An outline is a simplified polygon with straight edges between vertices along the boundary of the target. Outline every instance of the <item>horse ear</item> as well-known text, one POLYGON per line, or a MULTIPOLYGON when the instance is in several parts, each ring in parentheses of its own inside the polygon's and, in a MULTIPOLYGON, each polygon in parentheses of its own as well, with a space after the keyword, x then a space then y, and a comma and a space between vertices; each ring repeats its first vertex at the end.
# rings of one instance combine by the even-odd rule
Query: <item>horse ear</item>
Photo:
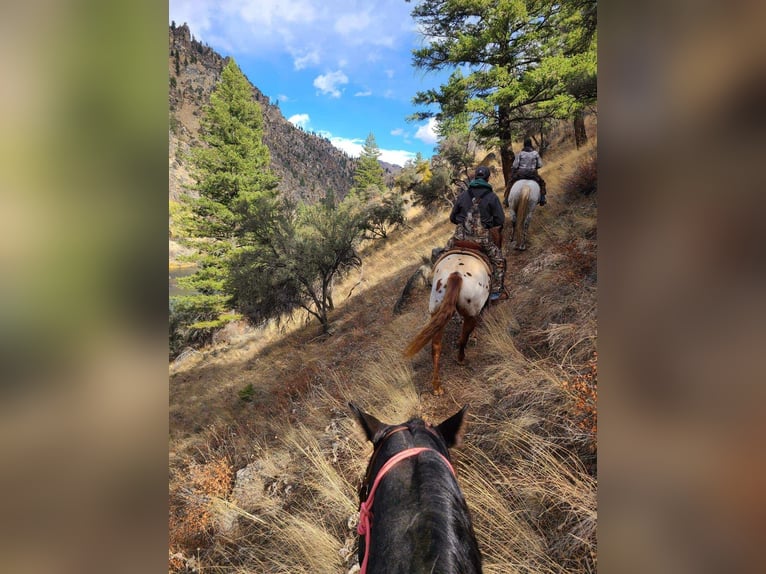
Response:
POLYGON ((458 446, 461 444, 464 427, 464 415, 468 409, 468 405, 465 405, 461 410, 454 415, 444 421, 436 427, 445 440, 448 448, 452 448, 454 446, 458 446))
POLYGON ((366 437, 369 441, 373 442, 376 435, 379 431, 387 425, 386 425, 371 415, 364 412, 358 407, 350 402, 348 404, 354 415, 365 433, 366 437))

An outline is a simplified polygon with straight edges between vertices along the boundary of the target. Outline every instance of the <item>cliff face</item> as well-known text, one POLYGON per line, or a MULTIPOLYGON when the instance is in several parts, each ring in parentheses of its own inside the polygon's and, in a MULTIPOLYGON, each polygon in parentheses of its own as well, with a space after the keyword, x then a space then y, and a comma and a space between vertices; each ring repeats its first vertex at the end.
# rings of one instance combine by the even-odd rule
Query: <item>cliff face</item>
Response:
MULTIPOLYGON (((227 61, 212 49, 193 38, 188 25, 169 27, 169 108, 170 112, 169 161, 169 177, 170 199, 175 200, 181 193, 189 193, 187 188, 191 181, 183 157, 190 146, 199 144, 200 117, 227 61)), ((328 140, 297 128, 285 119, 278 108, 256 87, 252 86, 253 97, 261 104, 264 120, 264 142, 271 154, 271 169, 280 179, 279 190, 288 197, 313 202, 324 196, 327 190, 332 190, 336 197, 343 198, 351 187, 355 161, 333 146, 328 140)))

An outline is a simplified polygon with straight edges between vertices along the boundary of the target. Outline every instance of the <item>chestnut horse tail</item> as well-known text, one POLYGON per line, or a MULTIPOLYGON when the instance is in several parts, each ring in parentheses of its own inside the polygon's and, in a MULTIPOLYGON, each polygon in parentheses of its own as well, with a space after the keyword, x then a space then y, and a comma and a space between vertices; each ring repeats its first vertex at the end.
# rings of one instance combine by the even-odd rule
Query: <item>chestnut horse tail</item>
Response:
POLYGON ((405 357, 411 357, 423 348, 448 322, 456 310, 457 303, 463 279, 459 272, 453 272, 448 278, 444 298, 439 306, 431 316, 429 321, 413 340, 409 344, 404 351, 405 357))
POLYGON ((524 232, 523 225, 528 213, 530 189, 529 185, 525 184, 521 190, 518 203, 516 209, 516 224, 514 230, 514 235, 511 239, 515 239, 518 245, 520 245, 524 236, 524 232))

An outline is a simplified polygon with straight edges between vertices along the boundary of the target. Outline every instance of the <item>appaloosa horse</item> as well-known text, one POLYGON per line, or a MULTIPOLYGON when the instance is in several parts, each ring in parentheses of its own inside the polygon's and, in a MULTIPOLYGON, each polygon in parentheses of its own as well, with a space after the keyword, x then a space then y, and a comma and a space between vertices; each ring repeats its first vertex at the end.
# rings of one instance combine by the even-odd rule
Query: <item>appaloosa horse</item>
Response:
POLYGON ((443 333, 448 322, 456 310, 462 316, 463 322, 459 343, 458 362, 462 363, 465 358, 465 349, 470 335, 477 324, 479 315, 486 303, 490 293, 491 267, 489 260, 480 251, 480 247, 474 243, 475 248, 467 247, 471 242, 456 242, 456 249, 445 252, 436 263, 433 272, 431 293, 429 304, 430 320, 408 345, 404 351, 405 357, 412 357, 431 340, 432 346, 432 359, 433 363, 432 386, 434 395, 443 395, 439 373, 439 362, 441 353, 443 333))
POLYGON ((540 187, 538 183, 533 180, 522 179, 517 181, 511 186, 508 196, 512 228, 509 236, 511 241, 515 241, 515 249, 520 250, 526 250, 526 237, 532 213, 539 202, 540 198, 540 187))
POLYGON ((385 424, 349 402, 351 410, 374 448, 360 492, 359 549, 360 574, 481 574, 481 557, 468 509, 451 464, 448 449, 458 444, 467 406, 434 428, 417 417, 398 425, 385 424))

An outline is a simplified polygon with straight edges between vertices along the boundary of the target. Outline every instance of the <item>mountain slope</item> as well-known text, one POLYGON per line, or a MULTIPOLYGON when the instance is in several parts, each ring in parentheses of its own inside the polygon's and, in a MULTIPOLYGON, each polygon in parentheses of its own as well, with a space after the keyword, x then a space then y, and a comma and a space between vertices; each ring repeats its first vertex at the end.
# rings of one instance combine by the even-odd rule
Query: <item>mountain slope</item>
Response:
MULTIPOLYGON (((279 190, 289 197, 312 202, 324 196, 326 190, 334 190, 336 197, 343 198, 351 186, 355 161, 330 143, 327 139, 299 129, 285 119, 277 106, 270 103, 269 98, 252 85, 253 98, 261 104, 264 120, 264 142, 271 153, 271 170, 280 177, 279 190)), ((227 60, 207 46, 194 39, 188 26, 169 27, 169 104, 170 108, 169 171, 170 199, 175 201, 191 181, 182 157, 191 144, 197 144, 202 109, 208 101, 227 60)))
MULTIPOLYGON (((453 230, 446 212, 410 211, 409 228, 395 231, 387 240, 362 252, 364 268, 337 282, 331 334, 324 336, 318 326, 296 315, 290 323, 253 330, 230 328, 212 348, 186 354, 170 367, 171 571, 236 568, 256 572, 353 572, 355 567, 357 492, 371 450, 350 415, 346 402, 352 401, 386 422, 399 423, 415 413, 436 424, 468 403, 470 407, 463 447, 453 450, 453 461, 475 525, 485 572, 548 572, 584 574, 596 570, 596 298, 597 194, 594 189, 570 185, 589 170, 595 176, 595 148, 572 149, 571 140, 559 139, 546 158, 549 205, 535 212, 530 226, 529 251, 516 252, 505 242, 510 300, 485 310, 463 366, 457 363, 455 349, 460 321, 451 321, 445 333, 441 375, 446 395, 436 398, 430 392, 431 358, 426 348, 410 361, 403 358, 402 349, 428 318, 428 286, 417 287, 397 314, 393 310, 406 283, 434 247, 443 245, 453 230)), ((496 175, 489 183, 502 190, 496 175)))

